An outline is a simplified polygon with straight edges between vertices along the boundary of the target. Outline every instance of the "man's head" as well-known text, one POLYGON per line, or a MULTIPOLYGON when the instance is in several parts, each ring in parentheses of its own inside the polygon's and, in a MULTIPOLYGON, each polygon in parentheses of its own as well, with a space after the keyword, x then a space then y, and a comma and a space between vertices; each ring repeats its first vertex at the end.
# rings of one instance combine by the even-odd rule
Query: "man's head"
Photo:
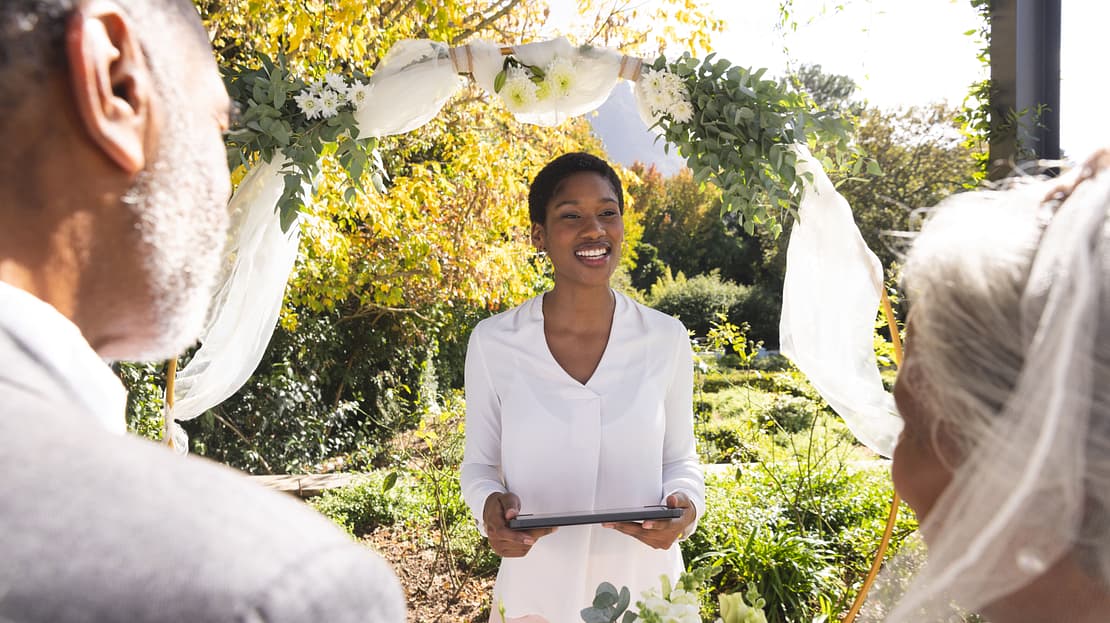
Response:
POLYGON ((4 0, 0 5, 0 79, 6 85, 0 101, 0 205, 0 278, 49 302, 74 321, 97 352, 110 359, 153 359, 177 354, 194 340, 206 313, 226 236, 226 202, 230 188, 221 135, 228 123, 229 103, 196 11, 188 0, 4 0))

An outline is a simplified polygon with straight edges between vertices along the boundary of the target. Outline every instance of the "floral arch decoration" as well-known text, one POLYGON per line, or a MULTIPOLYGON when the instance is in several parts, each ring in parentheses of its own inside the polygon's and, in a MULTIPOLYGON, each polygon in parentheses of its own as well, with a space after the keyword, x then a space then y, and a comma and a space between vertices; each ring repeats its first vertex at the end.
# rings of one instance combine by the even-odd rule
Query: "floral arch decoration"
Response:
POLYGON ((228 398, 246 382, 261 359, 272 334, 298 247, 298 224, 312 197, 323 154, 332 154, 349 175, 348 201, 361 190, 360 181, 367 175, 380 192, 387 177, 376 148, 379 137, 410 132, 430 121, 463 85, 465 75, 509 108, 520 122, 551 126, 600 107, 620 80, 632 80, 641 118, 684 158, 699 182, 712 182, 721 188, 723 205, 751 233, 757 226, 779 236, 784 221, 793 216, 780 334, 782 351, 797 364, 862 443, 889 457, 900 428, 890 396, 883 390, 872 348, 873 321, 883 288, 882 268, 859 234, 846 201, 836 191, 824 170, 829 167, 871 170, 874 166, 850 148, 848 122, 834 114, 814 111, 805 97, 764 76, 710 56, 701 61, 688 55, 649 62, 606 48, 575 46, 563 38, 508 47, 477 40, 458 48, 430 40, 401 40, 389 51, 373 74, 328 75, 312 83, 292 74, 282 59, 262 58, 260 68, 235 68, 229 77, 229 90, 234 100, 246 104, 240 127, 229 136, 229 160, 248 169, 229 202, 232 224, 223 273, 198 350, 183 369, 171 372, 167 389, 166 440, 182 453, 188 445, 178 421, 194 418, 228 398), (819 144, 830 154, 818 162, 807 146, 819 144))

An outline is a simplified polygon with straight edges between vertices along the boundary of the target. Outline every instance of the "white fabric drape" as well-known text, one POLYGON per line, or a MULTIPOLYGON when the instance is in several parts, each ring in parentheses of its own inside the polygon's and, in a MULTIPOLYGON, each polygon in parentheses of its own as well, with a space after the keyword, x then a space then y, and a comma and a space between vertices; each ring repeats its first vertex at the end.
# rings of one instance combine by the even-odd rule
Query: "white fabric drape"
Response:
MULTIPOLYGON (((192 419, 231 396, 248 380, 264 354, 280 311, 286 283, 297 254, 300 230, 295 224, 288 233, 282 232, 275 208, 284 188, 284 179, 280 172, 284 158, 255 166, 241 182, 230 202, 231 224, 225 271, 219 283, 204 331, 200 338, 202 344, 189 363, 177 373, 171 418, 176 421, 192 419)), ((187 440, 183 430, 174 422, 172 428, 175 449, 181 452, 187 451, 187 440)))
MULTIPOLYGON (((545 69, 557 58, 573 59, 575 76, 572 91, 564 97, 552 96, 514 112, 516 119, 522 122, 543 126, 555 126, 569 118, 593 111, 606 101, 620 78, 619 74, 623 55, 616 51, 604 48, 576 48, 565 37, 547 41, 513 46, 513 55, 524 64, 545 69)), ((469 44, 472 61, 472 74, 475 82, 489 93, 493 95, 495 77, 502 70, 504 59, 498 46, 482 40, 469 44)))
POLYGON ((881 263, 864 241, 854 221, 849 204, 837 191, 822 168, 805 146, 796 145, 798 178, 804 173, 813 174, 812 182, 804 181, 804 192, 799 208, 799 219, 793 226, 788 248, 780 331, 780 349, 807 377, 821 395, 842 418, 859 441, 881 455, 890 457, 903 424, 896 413, 892 396, 884 390, 873 350, 874 320, 879 307, 883 277, 881 263))

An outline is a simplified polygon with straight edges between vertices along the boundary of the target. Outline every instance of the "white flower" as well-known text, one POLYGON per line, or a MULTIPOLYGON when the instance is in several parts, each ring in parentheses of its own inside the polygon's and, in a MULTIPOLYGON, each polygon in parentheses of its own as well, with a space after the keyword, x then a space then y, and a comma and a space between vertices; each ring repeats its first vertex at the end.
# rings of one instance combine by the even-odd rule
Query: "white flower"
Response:
POLYGON ((373 88, 372 84, 356 82, 349 89, 347 93, 347 99, 356 109, 361 109, 368 101, 373 88))
POLYGON ((547 67, 545 71, 545 78, 544 82, 550 85, 551 91, 558 97, 564 98, 570 95, 574 87, 577 80, 576 68, 574 64, 571 60, 563 58, 556 58, 547 67))
POLYGON ((638 86, 645 91, 658 93, 664 91, 664 74, 668 73, 662 70, 658 71, 649 69, 643 71, 638 83, 638 86))
POLYGON ((687 123, 691 121, 694 111, 692 104, 688 101, 683 100, 675 103, 669 112, 674 120, 679 123, 687 123))
POLYGON ((643 100, 651 110, 654 116, 658 117, 660 113, 664 112, 670 107, 672 100, 665 94, 659 91, 648 90, 641 94, 643 100))
POLYGON ((663 71, 659 77, 661 91, 678 99, 685 99, 686 95, 685 86, 682 80, 679 76, 668 71, 663 71))
POLYGON ((294 99, 303 114, 305 114, 306 118, 312 120, 322 115, 322 109, 320 99, 313 91, 307 90, 295 95, 294 99))
POLYGON ((544 101, 550 98, 552 91, 551 83, 547 80, 544 80, 536 85, 536 100, 540 102, 544 101))
POLYGON ((337 114, 339 108, 344 102, 342 96, 332 89, 326 89, 319 95, 319 101, 323 116, 327 117, 331 117, 337 114))
POLYGON ((664 115, 669 115, 675 120, 681 122, 687 122, 692 118, 694 110, 689 100, 689 95, 681 78, 675 74, 665 70, 649 70, 643 73, 637 85, 637 93, 640 99, 647 107, 653 117, 657 120, 664 115))
POLYGON ((519 75, 511 76, 505 83, 500 93, 510 110, 517 112, 525 109, 534 104, 537 100, 537 86, 526 76, 521 74, 519 75))
POLYGON ((328 72, 325 76, 324 80, 328 87, 329 87, 336 92, 341 94, 346 93, 348 88, 344 77, 336 73, 328 72))

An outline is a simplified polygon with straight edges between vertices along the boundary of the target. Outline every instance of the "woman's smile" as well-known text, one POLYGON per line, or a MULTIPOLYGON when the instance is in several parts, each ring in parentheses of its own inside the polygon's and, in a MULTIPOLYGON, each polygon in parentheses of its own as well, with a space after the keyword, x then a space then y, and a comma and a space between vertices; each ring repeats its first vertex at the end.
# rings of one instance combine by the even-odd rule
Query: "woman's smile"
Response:
POLYGON ((606 244, 594 244, 584 245, 575 251, 575 256, 585 265, 591 267, 603 267, 607 265, 612 255, 611 250, 611 245, 606 244))

